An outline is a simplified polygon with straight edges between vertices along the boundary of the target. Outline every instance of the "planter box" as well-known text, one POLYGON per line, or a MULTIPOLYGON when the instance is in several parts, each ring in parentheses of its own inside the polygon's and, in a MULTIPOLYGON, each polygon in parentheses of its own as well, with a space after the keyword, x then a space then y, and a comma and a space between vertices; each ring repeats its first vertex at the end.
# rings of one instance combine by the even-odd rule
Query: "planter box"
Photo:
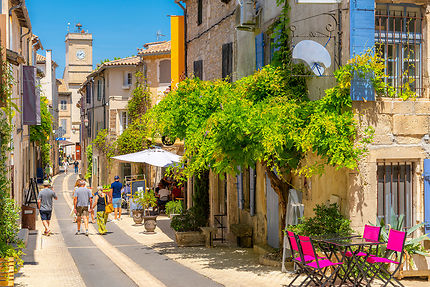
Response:
POLYGON ((10 257, 7 259, 0 258, 0 286, 14 286, 14 257, 10 257))
POLYGON ((407 277, 427 277, 429 282, 430 280, 430 268, 429 263, 426 257, 422 255, 416 254, 411 255, 413 256, 405 256, 403 261, 402 264, 403 265, 400 270, 396 275, 396 278, 401 279, 407 277), (412 261, 412 264, 410 264, 410 261, 412 261))
POLYGON ((204 246, 205 242, 205 238, 201 231, 190 231, 188 232, 175 232, 176 241, 178 246, 181 247, 204 246))

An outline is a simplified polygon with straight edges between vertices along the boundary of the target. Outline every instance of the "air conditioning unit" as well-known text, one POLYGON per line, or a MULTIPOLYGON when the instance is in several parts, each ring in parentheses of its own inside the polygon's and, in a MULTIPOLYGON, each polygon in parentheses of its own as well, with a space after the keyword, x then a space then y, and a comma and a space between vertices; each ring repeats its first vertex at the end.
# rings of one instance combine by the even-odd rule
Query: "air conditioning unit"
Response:
POLYGON ((252 31, 254 30, 256 23, 255 2, 254 0, 238 0, 238 2, 240 6, 240 20, 239 25, 235 28, 239 30, 252 31))

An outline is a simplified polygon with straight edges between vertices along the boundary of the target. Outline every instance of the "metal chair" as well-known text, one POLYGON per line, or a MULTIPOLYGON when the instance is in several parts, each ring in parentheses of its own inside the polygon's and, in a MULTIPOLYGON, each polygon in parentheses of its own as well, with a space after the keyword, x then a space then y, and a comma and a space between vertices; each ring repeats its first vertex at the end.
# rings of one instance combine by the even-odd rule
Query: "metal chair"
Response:
POLYGON ((373 274, 368 284, 370 286, 371 282, 377 277, 385 283, 383 286, 387 286, 390 282, 393 286, 397 286, 391 281, 393 280, 400 286, 405 287, 394 276, 397 272, 401 266, 403 258, 404 252, 404 247, 406 239, 406 232, 391 229, 389 233, 387 245, 384 257, 380 257, 371 255, 366 260, 367 263, 369 263, 369 269, 373 274), (384 265, 392 263, 398 266, 391 272, 386 269, 384 265), (390 259, 393 253, 395 256, 394 260, 390 259), (382 276, 381 274, 388 276, 386 277, 382 276))

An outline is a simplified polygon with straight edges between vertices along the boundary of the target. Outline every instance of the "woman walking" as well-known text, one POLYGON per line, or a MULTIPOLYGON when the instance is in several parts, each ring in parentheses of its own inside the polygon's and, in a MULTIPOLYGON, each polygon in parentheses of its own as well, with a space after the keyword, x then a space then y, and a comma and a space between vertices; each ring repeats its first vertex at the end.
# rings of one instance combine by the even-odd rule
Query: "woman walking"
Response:
POLYGON ((102 186, 98 186, 97 188, 97 192, 94 196, 93 205, 93 210, 96 205, 97 207, 97 222, 99 234, 102 235, 106 234, 107 230, 106 227, 106 223, 108 218, 108 214, 105 211, 106 206, 109 202, 109 198, 108 195, 103 192, 103 188, 102 186))

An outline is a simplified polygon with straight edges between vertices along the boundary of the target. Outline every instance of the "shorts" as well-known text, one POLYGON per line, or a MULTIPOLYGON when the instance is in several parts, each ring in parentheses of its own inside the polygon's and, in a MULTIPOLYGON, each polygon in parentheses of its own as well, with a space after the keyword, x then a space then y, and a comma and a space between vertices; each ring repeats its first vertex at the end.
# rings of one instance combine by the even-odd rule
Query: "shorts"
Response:
POLYGON ((113 198, 112 203, 114 208, 121 208, 121 206, 122 198, 113 198))
POLYGON ((41 210, 39 211, 42 221, 48 220, 52 220, 51 219, 52 210, 41 210))
POLYGON ((79 217, 83 216, 87 216, 89 215, 88 206, 77 206, 76 211, 77 209, 77 216, 79 217))

